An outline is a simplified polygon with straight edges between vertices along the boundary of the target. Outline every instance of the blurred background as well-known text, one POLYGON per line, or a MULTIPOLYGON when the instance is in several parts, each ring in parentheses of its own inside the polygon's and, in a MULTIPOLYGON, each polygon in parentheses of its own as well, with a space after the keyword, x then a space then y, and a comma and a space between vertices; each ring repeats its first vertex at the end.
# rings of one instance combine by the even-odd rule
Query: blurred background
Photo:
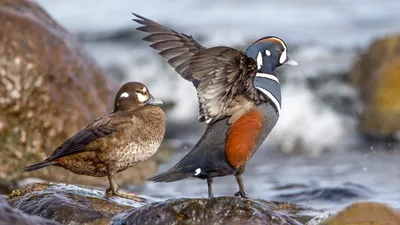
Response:
MULTIPOLYGON (((400 156, 398 141, 400 136, 400 2, 396 0, 324 0, 270 1, 260 0, 244 1, 223 0, 219 1, 155 0, 140 1, 122 0, 107 1, 103 0, 36 0, 56 22, 78 38, 83 43, 83 47, 110 79, 110 96, 114 98, 116 87, 127 81, 139 81, 145 83, 153 94, 167 103, 168 127, 163 148, 151 164, 144 164, 135 169, 123 172, 119 180, 126 189, 151 196, 164 198, 177 197, 204 197, 207 193, 206 181, 193 179, 167 184, 143 183, 143 178, 172 166, 192 148, 204 130, 204 126, 197 122, 198 105, 195 91, 191 84, 180 78, 167 63, 142 41, 144 34, 135 30, 138 26, 132 19, 132 11, 180 32, 190 34, 205 47, 224 45, 245 50, 249 44, 263 36, 274 35, 286 40, 290 57, 299 63, 298 67, 279 68, 277 72, 282 84, 282 114, 274 130, 247 166, 244 178, 249 194, 253 197, 271 200, 290 201, 322 209, 337 208, 356 200, 376 200, 400 207, 400 172, 399 168, 400 156)), ((89 183, 59 170, 54 174, 39 172, 33 176, 44 179, 98 186, 107 185, 106 178, 102 184, 92 179, 93 183, 89 183)), ((234 176, 215 179, 215 195, 232 195, 238 190, 234 176)), ((4 187, 14 187, 30 181, 15 175, 14 179, 4 179, 4 187)), ((31 151, 43 158, 52 149, 36 150, 31 151)), ((104 113, 111 110, 110 104, 103 104, 98 110, 104 113)), ((8 157, 19 159, 24 158, 25 153, 8 157)), ((78 126, 65 135, 71 134, 84 124, 78 126)), ((61 141, 61 137, 58 142, 47 145, 56 147, 61 141)), ((3 177, 11 177, 6 172, 3 177)), ((88 115, 88 120, 94 116, 88 115)))

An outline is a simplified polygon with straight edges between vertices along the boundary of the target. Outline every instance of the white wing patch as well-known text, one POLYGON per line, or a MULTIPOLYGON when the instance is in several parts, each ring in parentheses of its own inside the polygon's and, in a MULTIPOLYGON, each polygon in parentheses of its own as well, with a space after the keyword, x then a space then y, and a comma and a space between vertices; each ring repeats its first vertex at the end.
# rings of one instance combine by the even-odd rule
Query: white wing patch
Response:
POLYGON ((120 98, 128 98, 129 96, 129 94, 127 92, 123 92, 120 96, 120 98))
POLYGON ((261 52, 259 52, 257 57, 257 61, 258 71, 263 65, 263 61, 261 52))
POLYGON ((201 168, 197 168, 195 171, 194 177, 195 176, 196 176, 200 174, 201 172, 201 168))

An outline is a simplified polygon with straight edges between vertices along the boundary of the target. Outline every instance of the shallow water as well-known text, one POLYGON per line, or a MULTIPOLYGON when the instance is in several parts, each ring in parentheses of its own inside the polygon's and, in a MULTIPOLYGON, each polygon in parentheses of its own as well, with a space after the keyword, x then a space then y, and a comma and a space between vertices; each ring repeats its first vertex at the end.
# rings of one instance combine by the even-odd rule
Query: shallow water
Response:
MULTIPOLYGON (((279 36, 288 41, 290 56, 300 63, 298 68, 280 68, 278 73, 283 84, 283 111, 277 125, 266 142, 249 163, 244 177, 250 196, 260 198, 296 202, 322 209, 337 209, 352 201, 363 200, 382 201, 400 209, 399 185, 400 175, 399 165, 400 153, 364 144, 357 135, 357 116, 362 106, 358 98, 356 90, 347 83, 347 74, 360 48, 365 48, 371 40, 384 35, 400 31, 400 0, 328 0, 266 1, 262 0, 246 1, 191 1, 179 0, 170 2, 166 6, 164 0, 150 0, 138 3, 128 0, 102 1, 96 0, 72 0, 66 1, 38 0, 52 16, 68 29, 82 38, 89 52, 108 73, 122 81, 137 80, 146 83, 154 95, 164 100, 175 103, 175 107, 168 111, 170 142, 177 143, 178 152, 169 163, 161 167, 160 171, 166 170, 185 154, 181 143, 187 143, 186 150, 193 146, 204 128, 196 122, 197 114, 196 92, 191 85, 177 76, 169 66, 140 40, 143 35, 133 30, 138 26, 130 20, 134 17, 130 13, 135 12, 160 22, 179 31, 191 34, 205 46, 228 45, 244 49, 248 44, 262 36, 271 35, 279 36)), ((132 187, 144 194, 163 197, 206 196, 206 182, 192 179, 170 184, 158 184, 148 183, 142 187, 132 187)), ((215 179, 214 189, 216 195, 231 195, 238 190, 233 176, 215 179)))

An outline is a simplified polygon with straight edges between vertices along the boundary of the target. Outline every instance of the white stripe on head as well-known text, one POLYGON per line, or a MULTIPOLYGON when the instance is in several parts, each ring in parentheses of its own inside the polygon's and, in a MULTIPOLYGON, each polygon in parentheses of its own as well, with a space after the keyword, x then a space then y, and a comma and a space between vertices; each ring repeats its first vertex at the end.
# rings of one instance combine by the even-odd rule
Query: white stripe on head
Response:
POLYGON ((262 88, 259 87, 255 87, 259 90, 269 98, 273 103, 274 104, 278 111, 278 115, 280 115, 281 110, 281 106, 279 102, 272 93, 262 88))
POLYGON ((280 64, 283 64, 287 59, 287 52, 285 47, 284 46, 284 50, 281 55, 279 60, 280 64))
POLYGON ((258 71, 263 65, 263 60, 261 52, 259 52, 257 57, 257 61, 258 71))
POLYGON ((281 55, 279 60, 280 64, 283 64, 287 59, 287 47, 286 45, 281 39, 273 37, 274 38, 270 38, 277 42, 281 44, 283 47, 283 51, 281 55))
POLYGON ((280 83, 278 78, 275 76, 270 74, 262 73, 257 73, 255 77, 261 77, 272 80, 276 81, 278 84, 280 83))

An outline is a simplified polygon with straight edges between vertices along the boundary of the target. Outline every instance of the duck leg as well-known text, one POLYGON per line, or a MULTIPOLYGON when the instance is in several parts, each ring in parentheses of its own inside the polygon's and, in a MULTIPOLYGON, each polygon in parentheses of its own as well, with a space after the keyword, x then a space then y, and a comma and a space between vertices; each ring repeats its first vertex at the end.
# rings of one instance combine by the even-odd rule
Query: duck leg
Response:
POLYGON ((248 195, 246 190, 244 186, 244 184, 242 178, 242 173, 244 172, 245 168, 245 166, 242 166, 235 175, 235 177, 239 187, 239 191, 235 193, 235 196, 241 196, 243 198, 248 198, 248 195))
POLYGON ((140 202, 146 202, 146 199, 139 196, 131 193, 127 193, 119 191, 119 188, 115 181, 115 173, 109 171, 108 176, 110 186, 106 191, 106 197, 111 196, 118 196, 120 197, 129 199, 140 202))
POLYGON ((208 192, 208 198, 213 198, 214 196, 213 197, 212 186, 213 178, 207 178, 208 192))

